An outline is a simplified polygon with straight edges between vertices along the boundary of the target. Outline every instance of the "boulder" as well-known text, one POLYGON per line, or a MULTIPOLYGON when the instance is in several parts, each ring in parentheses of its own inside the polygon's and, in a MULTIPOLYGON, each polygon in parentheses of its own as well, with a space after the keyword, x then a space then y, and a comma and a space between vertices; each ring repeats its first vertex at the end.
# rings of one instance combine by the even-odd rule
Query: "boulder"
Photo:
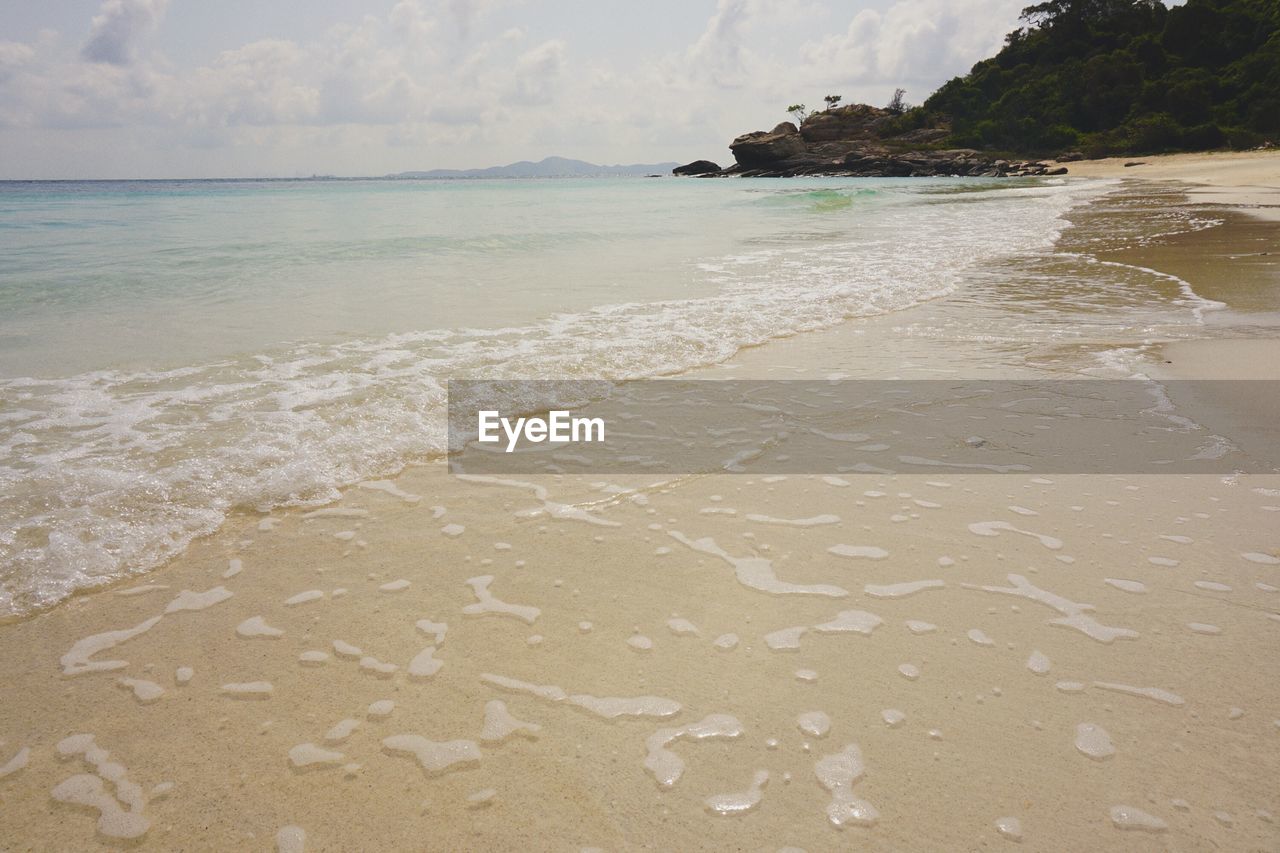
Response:
POLYGON ((791 123, 785 122, 772 132, 757 131, 740 136, 731 143, 730 148, 740 166, 746 169, 767 168, 782 161, 797 157, 805 153, 804 141, 791 123))
POLYGON ((675 175, 700 175, 721 172, 721 167, 717 164, 708 160, 697 160, 690 163, 674 168, 671 172, 675 175))
POLYGON ((805 120, 799 130, 805 141, 810 143, 843 140, 873 139, 878 137, 878 128, 893 115, 887 111, 864 104, 853 104, 829 110, 812 115, 805 120))

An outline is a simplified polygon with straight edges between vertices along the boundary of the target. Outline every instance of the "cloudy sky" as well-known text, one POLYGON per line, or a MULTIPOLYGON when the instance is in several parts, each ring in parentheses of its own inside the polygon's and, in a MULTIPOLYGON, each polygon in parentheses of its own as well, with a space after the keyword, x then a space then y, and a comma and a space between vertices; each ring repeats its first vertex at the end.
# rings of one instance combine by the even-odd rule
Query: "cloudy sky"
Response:
POLYGON ((918 101, 942 82, 998 48, 1025 0, 417 0, 0 0, 0 178, 291 176, 314 174, 364 175, 440 167, 475 167, 559 155, 607 163, 730 158, 726 144, 738 133, 775 125, 791 102, 820 105, 826 93, 882 105, 897 85, 918 101))

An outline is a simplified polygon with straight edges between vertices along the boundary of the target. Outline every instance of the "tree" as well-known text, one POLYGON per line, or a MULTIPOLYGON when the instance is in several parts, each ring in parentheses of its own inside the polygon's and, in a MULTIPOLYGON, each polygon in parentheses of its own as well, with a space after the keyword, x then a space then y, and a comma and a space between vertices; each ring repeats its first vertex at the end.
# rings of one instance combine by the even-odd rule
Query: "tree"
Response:
POLYGON ((804 103, 799 103, 788 106, 786 111, 794 117, 797 125, 801 124, 808 116, 808 108, 804 103))
POLYGON ((842 95, 831 94, 824 97, 824 101, 827 103, 828 109, 833 109, 839 104, 842 99, 842 95))
POLYGON ((907 108, 905 101, 905 97, 906 91, 901 88, 896 88, 892 97, 886 108, 887 111, 896 115, 901 115, 907 108))

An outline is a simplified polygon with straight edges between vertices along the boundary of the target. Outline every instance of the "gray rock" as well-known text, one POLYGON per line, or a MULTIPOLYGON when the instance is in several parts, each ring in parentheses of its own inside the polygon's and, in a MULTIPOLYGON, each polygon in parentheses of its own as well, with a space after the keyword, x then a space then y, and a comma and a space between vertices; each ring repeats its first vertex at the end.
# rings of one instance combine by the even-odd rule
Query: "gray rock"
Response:
POLYGON ((700 175, 721 172, 721 167, 717 164, 708 160, 697 160, 690 163, 677 167, 672 170, 672 174, 680 176, 685 176, 700 175))

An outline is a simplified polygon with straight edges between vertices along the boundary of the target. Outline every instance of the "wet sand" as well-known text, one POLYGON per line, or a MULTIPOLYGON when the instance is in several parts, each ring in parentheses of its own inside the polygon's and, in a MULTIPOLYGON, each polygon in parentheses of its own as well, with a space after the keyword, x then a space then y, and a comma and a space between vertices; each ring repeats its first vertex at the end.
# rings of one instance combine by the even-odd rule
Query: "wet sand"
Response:
MULTIPOLYGON (((370 849, 908 849, 1273 850, 1280 842, 1280 661, 1280 476, 884 475, 453 478, 436 462, 356 489, 328 508, 241 515, 161 570, 0 628, 0 847, 7 849, 370 849)), ((1125 351, 1124 369, 1191 378, 1280 378, 1258 366, 1275 340, 1165 342, 1156 328, 1118 337, 1105 320, 1125 305, 1107 302, 1079 316, 1084 333, 1053 336, 995 287, 750 350, 703 378, 1084 375, 1108 347, 1125 351)), ((1265 266, 1249 281, 1252 309, 1234 305, 1235 266, 1196 268, 1195 293, 1256 317, 1259 337, 1271 302, 1265 266)), ((1204 235, 1242 252, 1258 234, 1236 217, 1212 230, 1121 251, 1153 268, 1204 235)))

